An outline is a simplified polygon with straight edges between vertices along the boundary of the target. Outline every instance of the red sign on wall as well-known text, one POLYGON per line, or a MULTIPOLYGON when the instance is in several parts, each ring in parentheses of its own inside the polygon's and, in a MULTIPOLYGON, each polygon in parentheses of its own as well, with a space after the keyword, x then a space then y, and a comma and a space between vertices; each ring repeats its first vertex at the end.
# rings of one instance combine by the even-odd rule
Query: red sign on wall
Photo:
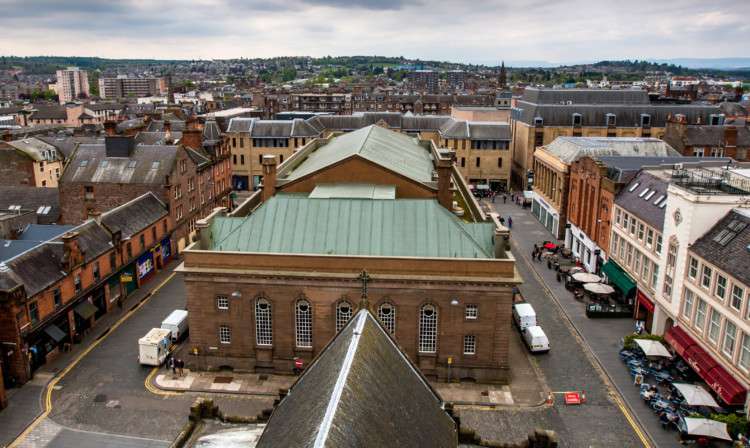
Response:
POLYGON ((579 393, 565 393, 565 399, 567 404, 580 404, 581 402, 579 393))

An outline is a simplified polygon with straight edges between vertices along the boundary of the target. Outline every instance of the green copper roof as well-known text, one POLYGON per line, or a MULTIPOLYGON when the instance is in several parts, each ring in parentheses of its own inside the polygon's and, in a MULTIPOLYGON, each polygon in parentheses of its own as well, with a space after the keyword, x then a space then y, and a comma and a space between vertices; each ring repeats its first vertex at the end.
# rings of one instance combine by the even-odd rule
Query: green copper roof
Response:
POLYGON ((397 132, 381 128, 375 125, 371 125, 353 132, 337 136, 329 143, 319 148, 313 153, 297 168, 290 173, 286 178, 290 180, 297 179, 311 173, 319 170, 353 155, 357 155, 421 182, 428 182, 432 181, 433 164, 430 152, 425 148, 419 145, 417 139, 397 132))
POLYGON ((464 223, 433 200, 413 199, 379 200, 365 199, 311 199, 288 195, 277 195, 261 206, 250 216, 243 218, 215 218, 211 230, 211 250, 248 252, 374 256, 436 257, 447 258, 494 258, 494 227, 492 223, 464 223))

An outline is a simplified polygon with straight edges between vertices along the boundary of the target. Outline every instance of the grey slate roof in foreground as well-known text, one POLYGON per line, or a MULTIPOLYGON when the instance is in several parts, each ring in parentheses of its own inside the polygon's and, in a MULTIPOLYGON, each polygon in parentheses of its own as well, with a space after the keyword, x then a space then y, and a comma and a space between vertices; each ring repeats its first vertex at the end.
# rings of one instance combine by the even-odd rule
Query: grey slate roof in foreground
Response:
POLYGON ((456 422, 443 410, 438 397, 369 310, 363 309, 356 313, 293 386, 288 394, 275 409, 257 445, 258 448, 282 447, 407 447, 454 448, 457 444, 456 422))
POLYGON ((745 285, 750 285, 750 265, 748 261, 750 255, 750 217, 747 210, 738 208, 731 211, 721 219, 705 234, 696 240, 690 250, 729 275, 735 278, 745 285))
POLYGON ((0 186, 0 209, 8 209, 12 206, 16 206, 20 205, 22 210, 35 210, 37 213, 37 222, 40 224, 55 224, 61 219, 61 209, 58 188, 42 187, 26 187, 0 186))
POLYGON ((636 216, 650 226, 663 232, 665 213, 665 207, 660 207, 662 203, 667 201, 667 194, 668 182, 660 177, 652 175, 646 171, 642 171, 636 175, 624 189, 617 196, 614 202, 628 213, 636 216), (645 194, 641 195, 645 190, 645 194))

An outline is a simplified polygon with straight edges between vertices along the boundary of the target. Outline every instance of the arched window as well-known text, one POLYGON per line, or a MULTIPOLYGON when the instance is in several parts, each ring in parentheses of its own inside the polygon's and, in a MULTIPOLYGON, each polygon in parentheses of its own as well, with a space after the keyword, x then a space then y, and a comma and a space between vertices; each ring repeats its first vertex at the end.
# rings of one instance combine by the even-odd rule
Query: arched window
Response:
POLYGON ((337 332, 341 330, 352 315, 353 311, 351 304, 345 300, 341 300, 336 306, 336 330, 337 332))
POLYGON ((312 347, 312 330, 311 307, 310 303, 306 300, 302 299, 297 302, 295 309, 296 333, 296 347, 312 347))
POLYGON ((271 310, 271 304, 267 299, 263 298, 256 299, 255 308, 256 340, 258 345, 272 345, 273 341, 271 310))
POLYGON ((428 353, 432 353, 436 352, 437 326, 437 309, 434 305, 426 304, 420 309, 419 326, 419 352, 428 353))
POLYGON ((390 334, 395 336, 395 307, 391 303, 385 302, 378 307, 377 313, 378 317, 384 325, 390 334))

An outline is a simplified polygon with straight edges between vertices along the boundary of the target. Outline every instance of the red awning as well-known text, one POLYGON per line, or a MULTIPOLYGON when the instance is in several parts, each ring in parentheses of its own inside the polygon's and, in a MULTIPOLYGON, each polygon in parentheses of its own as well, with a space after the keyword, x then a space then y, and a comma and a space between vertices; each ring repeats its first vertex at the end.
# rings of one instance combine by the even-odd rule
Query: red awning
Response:
POLYGON ((705 378, 710 370, 718 366, 715 360, 703 349, 698 345, 693 346, 684 351, 683 357, 693 370, 703 378, 705 378))
POLYGON ((745 402, 747 390, 739 383, 722 367, 718 365, 710 370, 704 378, 706 382, 719 396, 725 402, 730 405, 743 405, 745 402))
POLYGON ((655 307, 653 302, 646 297, 639 289, 637 292, 637 301, 643 305, 652 315, 654 312, 655 307))
POLYGON ((673 347, 678 354, 682 356, 689 347, 696 345, 695 341, 683 330, 679 327, 671 327, 665 334, 665 339, 668 344, 673 347))

